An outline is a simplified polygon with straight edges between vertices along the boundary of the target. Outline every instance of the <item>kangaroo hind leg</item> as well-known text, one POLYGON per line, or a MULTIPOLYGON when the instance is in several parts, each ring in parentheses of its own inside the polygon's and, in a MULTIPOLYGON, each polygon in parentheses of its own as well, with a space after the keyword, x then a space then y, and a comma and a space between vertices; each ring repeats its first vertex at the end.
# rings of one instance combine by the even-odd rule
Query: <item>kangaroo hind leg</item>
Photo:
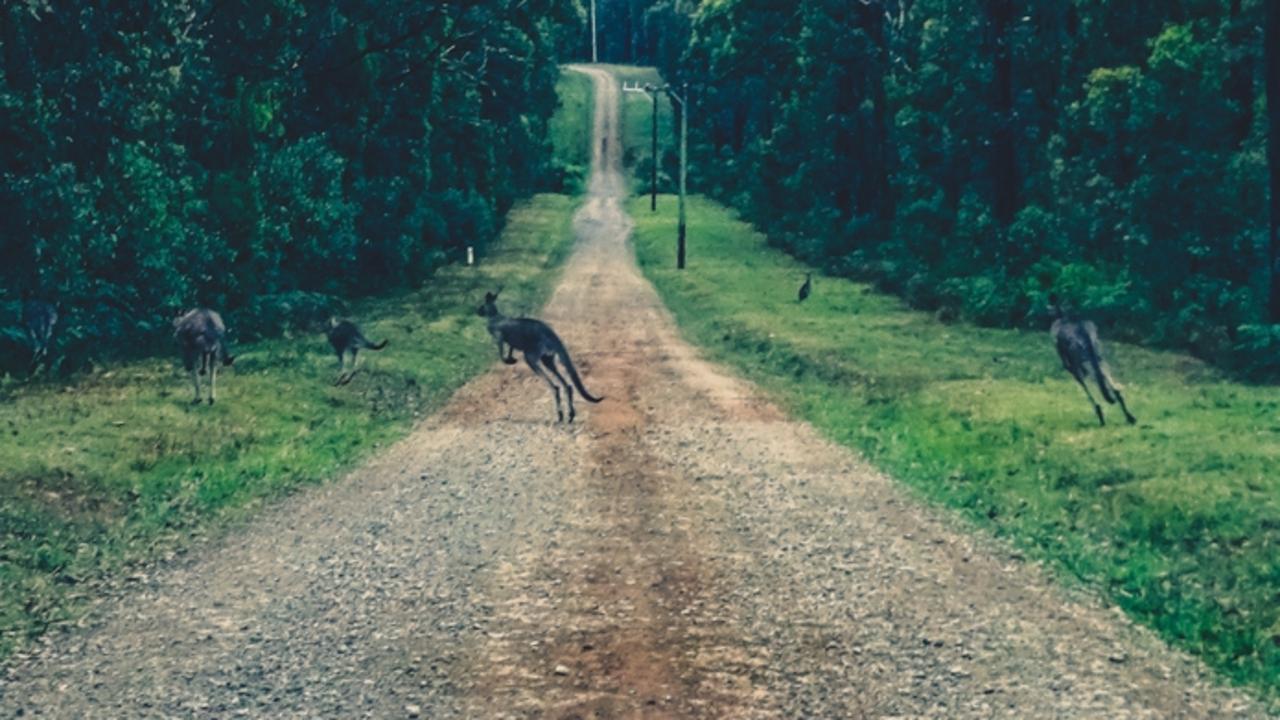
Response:
POLYGON ((1113 385, 1112 388, 1112 392, 1120 406, 1125 416, 1126 420, 1129 424, 1136 424, 1137 422, 1136 418, 1128 410, 1120 390, 1113 385))
POLYGON ((336 353, 338 360, 338 368, 339 372, 332 385, 336 386, 341 385, 345 376, 346 368, 346 350, 338 350, 336 353))
POLYGON ((1105 426, 1105 420, 1102 408, 1094 398, 1082 374, 1073 371, 1072 374, 1084 391, 1091 404, 1093 405, 1095 412, 1099 421, 1100 425, 1105 426))
POLYGON ((209 363, 209 389, 208 404, 213 405, 216 399, 216 380, 218 364, 216 361, 216 357, 211 355, 209 363))
POLYGON ((351 363, 349 369, 346 374, 339 384, 344 385, 350 383, 356 373, 358 364, 358 349, 354 348, 350 351, 351 355, 351 363))
POLYGON ((541 359, 543 363, 556 379, 564 388, 566 395, 569 411, 568 422, 571 423, 575 420, 576 413, 573 401, 573 390, 572 386, 561 374, 556 367, 554 355, 544 355, 541 359))
POLYGON ((197 365, 193 363, 189 371, 194 387, 194 395, 193 404, 198 404, 202 402, 202 396, 201 385, 199 377, 199 369, 197 365))
POLYGON ((562 410, 559 386, 549 377, 539 365, 534 355, 530 353, 525 353, 525 358, 526 362, 533 372, 544 380, 551 387, 555 399, 557 415, 560 422, 564 422, 564 415, 562 410))

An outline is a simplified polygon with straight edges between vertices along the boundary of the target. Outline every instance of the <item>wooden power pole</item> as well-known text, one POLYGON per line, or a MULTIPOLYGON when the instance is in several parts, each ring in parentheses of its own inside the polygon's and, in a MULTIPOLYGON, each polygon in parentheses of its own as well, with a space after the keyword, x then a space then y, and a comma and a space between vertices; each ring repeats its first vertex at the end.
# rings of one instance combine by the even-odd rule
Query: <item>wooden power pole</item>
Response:
POLYGON ((687 170, 687 134, 689 107, 688 101, 688 86, 687 82, 681 85, 681 94, 677 95, 668 85, 667 92, 673 99, 679 103, 681 111, 680 132, 679 206, 678 215, 677 269, 684 269, 686 265, 686 192, 687 170))

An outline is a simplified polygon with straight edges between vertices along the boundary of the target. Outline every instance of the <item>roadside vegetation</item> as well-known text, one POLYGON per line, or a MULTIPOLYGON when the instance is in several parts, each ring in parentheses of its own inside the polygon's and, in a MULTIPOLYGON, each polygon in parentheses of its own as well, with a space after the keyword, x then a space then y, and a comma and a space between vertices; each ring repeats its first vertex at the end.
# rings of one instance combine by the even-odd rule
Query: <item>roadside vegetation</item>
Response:
POLYGON ((69 10, 38 0, 0 8, 6 38, 0 85, 6 141, 0 147, 0 374, 26 375, 29 356, 21 334, 7 329, 24 294, 64 305, 50 356, 56 374, 155 352, 173 310, 197 304, 261 318, 263 309, 419 288, 439 267, 495 240, 512 205, 537 192, 570 192, 555 159, 548 125, 557 108, 558 63, 584 26, 578 3, 565 1, 424 4, 407 0, 228 3, 205 1, 151 8, 117 5, 69 10))
MULTIPOLYGON (((114 317, 106 326, 89 331, 77 325, 88 317, 75 311, 59 325, 53 373, 32 379, 0 376, 0 610, 0 659, 52 625, 75 622, 105 583, 190 546, 193 540, 296 488, 330 479, 369 453, 404 434, 416 419, 438 408, 460 385, 492 363, 485 327, 474 311, 486 290, 502 284, 513 306, 530 310, 541 305, 572 242, 571 219, 579 203, 573 194, 540 194, 515 203, 498 238, 491 243, 485 231, 457 235, 476 245, 479 265, 447 264, 444 253, 412 272, 427 273, 417 290, 396 289, 405 278, 398 275, 359 289, 363 299, 300 288, 252 297, 223 310, 237 363, 220 374, 218 404, 191 407, 191 382, 180 368, 168 323, 152 317, 114 317), (338 364, 323 334, 331 315, 354 317, 371 340, 390 340, 387 350, 364 353, 362 369, 348 386, 332 387, 338 364), (89 343, 105 343, 108 351, 94 354, 76 349, 89 343), (66 376, 92 356, 97 369, 66 376), (128 337, 131 353, 113 349, 128 337)), ((561 69, 558 105, 547 123, 549 158, 541 184, 578 192, 587 168, 593 97, 589 78, 561 69)), ((0 339, 21 348, 9 358, 25 364, 25 336, 9 327, 0 339)), ((17 319, 17 302, 1 303, 6 319, 17 319)), ((418 247, 433 253, 429 237, 418 247)))
POLYGON ((557 111, 551 118, 548 126, 552 149, 551 171, 556 184, 566 192, 578 194, 584 192, 590 169, 591 151, 590 142, 594 111, 594 87, 590 77, 585 74, 562 68, 556 87, 559 104, 557 111))
POLYGON ((295 328, 284 336, 235 347, 237 362, 220 376, 218 404, 191 407, 191 385, 173 356, 146 360, 78 377, 69 385, 54 381, 7 385, 0 401, 0 629, 0 658, 53 624, 74 622, 97 591, 96 582, 182 549, 195 536, 298 487, 324 481, 405 432, 417 418, 439 407, 457 387, 492 363, 492 349, 476 309, 485 291, 501 283, 515 307, 535 308, 542 303, 571 244, 571 219, 578 202, 571 196, 545 194, 521 203, 511 212, 501 237, 478 266, 447 265, 420 291, 353 303, 349 309, 370 339, 391 341, 385 351, 364 353, 363 368, 348 386, 332 387, 338 366, 319 326, 295 328))
POLYGON ((688 335, 718 360, 729 363, 834 440, 857 450, 929 499, 954 508, 1061 570, 1100 589, 1115 604, 1174 643, 1195 652, 1234 680, 1251 683, 1274 695, 1280 688, 1280 511, 1280 389, 1236 383, 1192 357, 1107 341, 1108 326, 1101 327, 1104 345, 1140 424, 1132 427, 1109 405, 1109 425, 1100 428, 1081 390, 1061 367, 1046 331, 1001 330, 946 323, 858 282, 816 275, 812 298, 798 304, 796 294, 808 267, 787 256, 727 208, 696 195, 690 202, 689 270, 674 270, 675 201, 666 195, 652 214, 645 196, 630 201, 639 261, 688 335))
POLYGON ((829 273, 870 280, 916 307, 959 315, 986 326, 1034 328, 1046 294, 1053 290, 1129 339, 1185 350, 1247 378, 1280 378, 1280 270, 1280 183, 1280 90, 1280 12, 1273 3, 1233 0, 1171 0, 1137 3, 1053 3, 944 0, 767 4, 742 0, 676 4, 665 0, 598 0, 601 59, 656 67, 667 81, 691 86, 689 186, 732 206, 786 250, 829 273))

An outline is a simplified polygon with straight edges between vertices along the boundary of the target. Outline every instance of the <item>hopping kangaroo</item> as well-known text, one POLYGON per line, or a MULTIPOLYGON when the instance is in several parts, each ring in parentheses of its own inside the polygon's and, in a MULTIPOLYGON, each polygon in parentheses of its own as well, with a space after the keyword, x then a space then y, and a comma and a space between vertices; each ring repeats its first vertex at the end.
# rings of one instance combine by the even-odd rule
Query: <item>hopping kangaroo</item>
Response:
POLYGON ((376 344, 368 340, 354 323, 348 320, 339 320, 331 317, 327 337, 339 360, 339 374, 333 385, 344 385, 349 383, 356 373, 358 360, 358 354, 360 349, 380 350, 386 347, 389 341, 385 340, 376 344), (350 370, 347 369, 346 358, 349 353, 351 359, 350 370))
POLYGON ((528 365, 534 373, 546 381, 553 391, 559 420, 564 422, 564 414, 561 408, 560 386, 566 391, 569 413, 568 419, 571 424, 575 417, 573 398, 573 387, 577 388, 582 397, 593 403, 600 403, 604 398, 593 397, 584 386, 563 343, 557 335, 547 324, 533 318, 509 318, 501 314, 496 307, 496 299, 501 289, 496 292, 486 293, 484 304, 478 308, 477 314, 487 319, 488 331, 497 343, 499 357, 504 363, 515 364, 514 352, 518 350, 522 352, 528 365), (556 367, 555 360, 558 356, 573 384, 566 381, 556 367), (548 369, 556 381, 547 375, 548 369), (508 350, 504 356, 504 344, 508 350))
POLYGON ((216 311, 198 307, 182 315, 173 321, 175 330, 174 335, 180 347, 185 368, 191 375, 195 392, 194 404, 199 404, 202 399, 200 376, 207 372, 209 376, 208 404, 214 404, 216 397, 216 377, 218 364, 230 366, 236 358, 227 354, 224 338, 226 331, 222 318, 216 311))
POLYGON ((59 317, 58 308, 47 302, 28 298, 23 304, 22 313, 22 324, 31 346, 32 356, 29 371, 34 372, 43 362, 47 368, 49 350, 54 330, 59 317))
POLYGON ((1106 403, 1113 404, 1118 402, 1129 424, 1133 424, 1137 421, 1127 408, 1119 386, 1114 380, 1102 356, 1102 349, 1094 322, 1071 319, 1061 307, 1055 294, 1050 296, 1050 311, 1054 319, 1050 332, 1064 367, 1076 380, 1084 390, 1095 411, 1101 425, 1106 425, 1102 407, 1097 403, 1089 389, 1086 380, 1092 375, 1106 403))

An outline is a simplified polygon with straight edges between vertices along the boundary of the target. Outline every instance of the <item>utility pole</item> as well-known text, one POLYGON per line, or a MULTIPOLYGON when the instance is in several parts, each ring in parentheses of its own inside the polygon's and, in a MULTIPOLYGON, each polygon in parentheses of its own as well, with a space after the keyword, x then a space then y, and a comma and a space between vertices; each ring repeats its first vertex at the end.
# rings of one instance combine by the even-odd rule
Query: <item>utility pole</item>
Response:
MULTIPOLYGON (((652 132, 651 155, 651 212, 656 212, 657 178, 658 163, 657 156, 658 109, 658 94, 655 92, 650 92, 652 100, 652 132)), ((651 86, 647 86, 651 90, 655 90, 651 86)))
POLYGON ((688 82, 681 84, 681 91, 678 95, 668 84, 660 88, 652 85, 638 86, 628 86, 624 84, 623 91, 628 92, 644 92, 653 98, 652 142, 651 149, 653 167, 651 171, 651 211, 656 210, 657 142, 657 92, 661 90, 666 92, 672 100, 680 105, 680 155, 677 260, 677 269, 684 269, 686 265, 686 205, 687 183, 687 134, 689 107, 688 102, 688 82))
POLYGON ((677 95, 669 86, 666 88, 669 95, 679 103, 681 110, 679 196, 678 226, 677 269, 684 269, 686 264, 686 191, 687 169, 687 123, 689 111, 688 94, 688 85, 686 81, 681 86, 681 94, 677 95))
POLYGON ((658 162, 657 158, 658 126, 658 91, 667 87, 659 88, 651 84, 646 84, 642 86, 627 86, 624 82, 623 91, 628 92, 643 92, 652 99, 651 163, 651 212, 656 211, 657 177, 658 162))
POLYGON ((591 0, 590 10, 591 20, 591 34, 592 56, 592 63, 598 63, 597 46, 596 6, 596 0, 591 0))

